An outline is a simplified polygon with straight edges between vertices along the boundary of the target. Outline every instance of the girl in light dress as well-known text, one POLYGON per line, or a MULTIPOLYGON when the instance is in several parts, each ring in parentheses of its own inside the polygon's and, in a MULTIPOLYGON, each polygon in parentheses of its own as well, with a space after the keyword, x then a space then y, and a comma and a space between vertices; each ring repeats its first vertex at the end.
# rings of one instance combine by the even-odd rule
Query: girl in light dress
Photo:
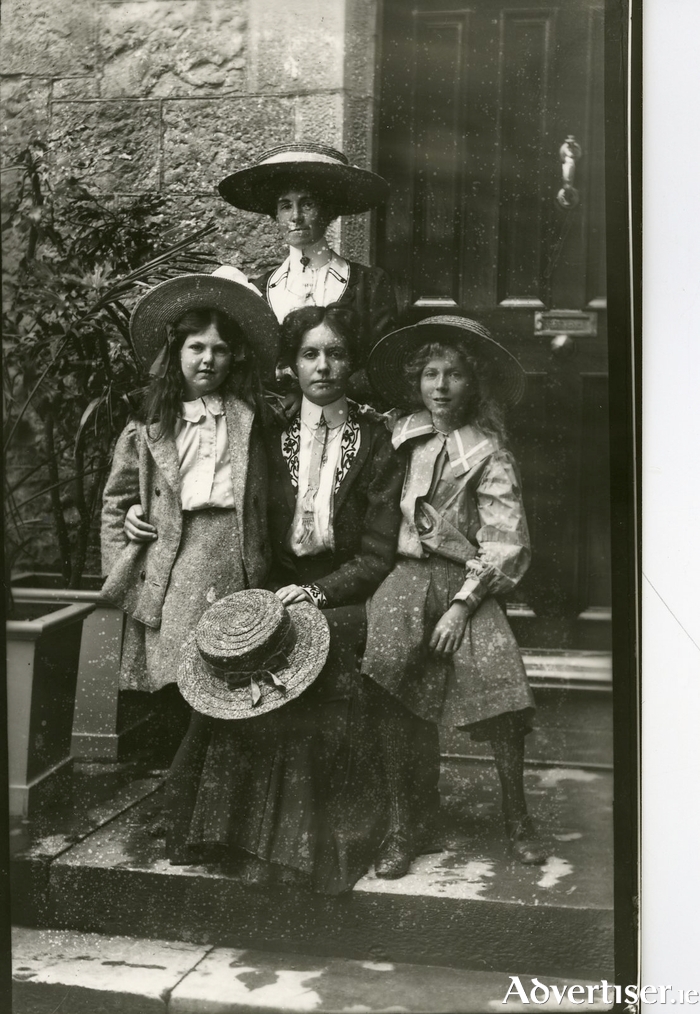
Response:
POLYGON ((491 741, 500 780, 506 833, 512 856, 523 863, 543 863, 547 855, 528 813, 523 780, 525 734, 530 730, 534 703, 518 646, 496 596, 510 591, 524 575, 531 558, 517 465, 506 443, 502 406, 515 403, 524 392, 524 374, 516 360, 479 323, 458 316, 438 316, 389 334, 375 346, 368 363, 369 378, 384 397, 413 412, 400 418, 393 429, 392 445, 410 452, 401 502, 402 517, 396 566, 372 598, 362 671, 378 686, 377 707, 381 713, 384 766, 390 799, 389 829, 377 857, 376 872, 379 877, 396 878, 408 872, 412 859, 428 847, 439 802, 437 725, 468 729, 473 739, 491 741), (420 742, 424 755, 415 754, 420 742))

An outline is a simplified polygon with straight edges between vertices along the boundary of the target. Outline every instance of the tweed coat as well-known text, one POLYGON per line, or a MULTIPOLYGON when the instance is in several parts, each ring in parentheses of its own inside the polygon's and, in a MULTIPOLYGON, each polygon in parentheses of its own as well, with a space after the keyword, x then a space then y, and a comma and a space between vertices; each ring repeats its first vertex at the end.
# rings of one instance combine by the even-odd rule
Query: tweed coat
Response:
POLYGON ((390 436, 383 422, 351 402, 346 435, 359 428, 359 449, 351 449, 343 457, 342 476, 334 496, 333 509, 334 551, 297 559, 289 550, 287 540, 296 505, 296 469, 298 465, 298 415, 282 434, 276 433, 268 436, 269 482, 268 510, 273 563, 270 580, 273 588, 289 583, 315 583, 324 594, 328 607, 364 603, 393 567, 401 515, 399 501, 405 466, 405 457, 392 449, 390 436))
MULTIPOLYGON (((180 546, 183 529, 178 459, 174 438, 157 439, 143 423, 130 421, 117 441, 111 470, 103 496, 102 527, 102 549, 103 571, 107 576, 101 595, 146 626, 158 629, 170 575, 180 546), (158 539, 148 543, 129 542, 123 530, 127 510, 137 502, 143 506, 145 518, 158 529, 158 539)), ((231 464, 231 472, 239 539, 236 546, 219 546, 220 553, 242 551, 242 561, 248 587, 258 587, 264 584, 269 567, 269 543, 266 526, 266 499, 267 473, 263 439, 253 409, 230 393, 224 400, 231 464)))

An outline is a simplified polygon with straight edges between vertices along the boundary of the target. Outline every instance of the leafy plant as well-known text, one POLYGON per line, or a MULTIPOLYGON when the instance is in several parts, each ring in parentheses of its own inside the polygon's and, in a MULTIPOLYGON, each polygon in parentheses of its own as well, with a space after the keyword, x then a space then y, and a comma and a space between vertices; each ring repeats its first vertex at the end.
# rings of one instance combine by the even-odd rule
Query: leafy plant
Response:
POLYGON ((2 209, 4 239, 24 251, 5 287, 2 324, 5 454, 12 467, 6 470, 5 488, 7 556, 13 560, 23 552, 34 533, 52 531, 56 558, 66 587, 78 587, 85 568, 91 536, 116 434, 124 425, 144 384, 130 339, 128 325, 130 309, 145 289, 166 278, 187 271, 207 270, 217 261, 198 244, 215 229, 214 223, 186 236, 165 225, 165 200, 153 193, 123 200, 94 195, 79 180, 67 179, 51 188, 45 146, 37 143, 19 152, 8 167, 19 177, 8 207, 2 209))

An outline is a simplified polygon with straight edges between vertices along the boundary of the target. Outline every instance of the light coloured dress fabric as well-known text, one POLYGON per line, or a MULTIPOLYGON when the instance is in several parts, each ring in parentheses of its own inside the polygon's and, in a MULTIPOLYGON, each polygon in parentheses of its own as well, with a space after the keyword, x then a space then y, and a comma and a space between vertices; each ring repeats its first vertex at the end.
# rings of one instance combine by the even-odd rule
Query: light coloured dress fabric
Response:
POLYGON ((224 406, 220 395, 212 393, 195 400, 183 403, 181 417, 175 436, 181 485, 182 510, 195 510, 206 507, 232 508, 234 504, 229 447, 224 406))
POLYGON ((517 469, 511 453, 496 440, 468 426, 447 435, 436 433, 427 411, 398 421, 392 441, 397 448, 409 442, 411 454, 401 502, 402 516, 397 565, 372 598, 369 614, 368 639, 361 670, 421 718, 452 727, 472 727, 473 738, 490 738, 482 723, 507 712, 528 712, 535 706, 519 649, 496 595, 511 590, 524 573, 530 561, 529 541, 517 469), (437 622, 455 600, 465 601, 470 611, 461 647, 452 655, 441 657, 428 650, 428 641, 437 622))
POLYGON ((329 247, 324 239, 303 251, 291 246, 289 256, 271 275, 267 284, 267 298, 280 323, 291 310, 310 305, 326 306, 339 300, 347 288, 349 277, 349 264, 329 247), (310 264, 302 264, 302 255, 310 258, 310 264))

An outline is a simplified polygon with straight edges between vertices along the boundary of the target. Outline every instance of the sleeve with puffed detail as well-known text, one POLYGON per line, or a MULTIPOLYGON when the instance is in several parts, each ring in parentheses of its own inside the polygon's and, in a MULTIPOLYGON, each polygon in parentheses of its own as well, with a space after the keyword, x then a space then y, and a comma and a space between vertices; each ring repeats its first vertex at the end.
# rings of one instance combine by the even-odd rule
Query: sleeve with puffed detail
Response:
POLYGON ((475 537, 479 548, 476 555, 466 563, 465 582, 452 600, 464 602, 473 613, 487 595, 507 592, 516 586, 528 568, 531 556, 529 535, 522 498, 520 480, 517 465, 510 452, 502 447, 492 454, 484 467, 476 492, 476 500, 480 525, 475 537))

